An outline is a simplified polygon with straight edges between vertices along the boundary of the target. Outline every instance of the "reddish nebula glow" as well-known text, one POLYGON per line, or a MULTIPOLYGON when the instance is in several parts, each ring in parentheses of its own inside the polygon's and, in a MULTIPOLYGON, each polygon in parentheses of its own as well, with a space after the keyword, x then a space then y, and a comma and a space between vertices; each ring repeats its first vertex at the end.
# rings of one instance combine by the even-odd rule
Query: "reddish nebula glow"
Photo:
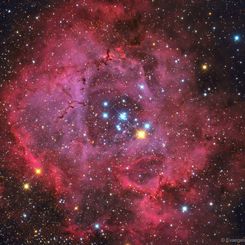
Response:
MULTIPOLYGON (((144 27, 151 19, 143 14, 152 12, 152 5, 147 1, 125 1, 131 6, 131 10, 125 9, 123 3, 113 4, 102 1, 87 1, 86 5, 79 1, 61 5, 53 14, 47 13, 42 20, 43 35, 32 54, 32 63, 23 65, 14 81, 5 88, 4 99, 9 106, 8 123, 16 142, 11 149, 11 154, 23 160, 14 161, 9 165, 9 169, 23 168, 23 174, 31 185, 37 181, 45 188, 53 191, 57 201, 57 205, 65 214, 60 229, 76 241, 82 238, 85 244, 89 244, 97 233, 105 232, 112 242, 107 244, 167 244, 171 241, 186 241, 192 237, 197 238, 201 219, 210 220, 211 224, 207 229, 211 231, 214 224, 224 232, 229 228, 218 222, 218 218, 207 211, 211 208, 209 202, 219 202, 223 197, 215 197, 216 185, 222 186, 233 192, 238 187, 242 177, 241 166, 241 154, 237 151, 227 160, 234 163, 223 176, 216 179, 220 163, 215 158, 223 146, 224 136, 227 141, 244 140, 236 126, 226 120, 227 116, 237 117, 239 110, 238 105, 231 108, 212 105, 212 95, 207 100, 199 95, 195 67, 196 53, 189 51, 193 40, 183 30, 180 37, 170 38, 169 34, 154 29, 146 31, 144 27), (210 171, 213 177, 209 179, 210 171)), ((224 99, 224 95, 219 94, 216 98, 224 99)), ((177 13, 173 12, 171 17, 173 21, 177 13)), ((173 28, 177 28, 177 24, 173 24, 173 28)))

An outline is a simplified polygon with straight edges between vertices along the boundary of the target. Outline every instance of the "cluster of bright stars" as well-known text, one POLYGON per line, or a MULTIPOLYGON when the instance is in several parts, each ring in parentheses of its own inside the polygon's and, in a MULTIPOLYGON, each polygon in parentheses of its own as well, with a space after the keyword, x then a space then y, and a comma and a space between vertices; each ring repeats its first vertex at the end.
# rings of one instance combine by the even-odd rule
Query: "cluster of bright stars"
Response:
MULTIPOLYGON (((135 130, 135 135, 134 133, 135 138, 141 140, 146 139, 149 133, 150 128, 151 130, 151 125, 149 122, 145 122, 142 127, 135 130)), ((117 114, 118 123, 115 126, 116 130, 120 133, 123 129, 123 124, 129 121, 129 113, 126 111, 119 111, 121 112, 116 112, 117 114)), ((108 111, 105 109, 108 109, 109 105, 109 103, 108 101, 104 101, 103 100, 102 105, 104 109, 104 112, 102 112, 102 118, 105 120, 109 120, 110 116, 108 111)), ((143 84, 139 84, 139 87, 141 90, 144 89, 144 85, 143 84)), ((125 98, 124 100, 121 102, 125 102, 125 98)), ((138 121, 136 118, 134 121, 138 121)))

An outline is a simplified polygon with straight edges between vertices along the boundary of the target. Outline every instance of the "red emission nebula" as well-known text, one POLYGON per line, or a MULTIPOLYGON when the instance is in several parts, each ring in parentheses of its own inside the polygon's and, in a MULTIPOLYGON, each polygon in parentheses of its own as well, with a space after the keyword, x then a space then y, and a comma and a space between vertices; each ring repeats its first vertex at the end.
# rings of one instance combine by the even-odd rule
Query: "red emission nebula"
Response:
MULTIPOLYGON (((7 109, 7 125, 14 143, 9 145, 6 161, 7 169, 15 173, 15 177, 24 195, 28 195, 33 191, 45 202, 44 192, 51 193, 53 207, 59 214, 59 220, 47 222, 41 229, 44 234, 53 233, 62 239, 51 244, 98 244, 129 245, 150 244, 154 245, 175 244, 219 244, 221 238, 226 237, 230 230, 229 223, 225 223, 215 207, 222 205, 224 210, 229 209, 229 203, 235 191, 239 191, 244 171, 241 151, 234 149, 234 144, 243 144, 244 136, 239 127, 243 122, 240 114, 242 106, 234 104, 228 108, 225 102, 217 104, 213 101, 227 101, 229 96, 222 93, 217 93, 206 98, 198 89, 197 69, 205 73, 208 65, 197 68, 196 59, 199 54, 191 49, 193 38, 173 20, 180 14, 175 10, 166 15, 165 21, 171 24, 166 31, 154 24, 153 2, 149 1, 124 1, 118 2, 89 0, 91 1, 71 1, 60 5, 52 12, 46 12, 38 24, 42 31, 42 35, 29 55, 31 62, 23 63, 12 82, 5 86, 2 96, 7 109), (169 29, 181 30, 172 37, 169 29), (231 194, 229 201, 225 198, 231 194)), ((23 215, 23 209, 17 205, 12 218, 23 215)), ((33 213, 29 209, 24 212, 30 220, 33 213)), ((42 221, 36 226, 42 227, 42 221)))

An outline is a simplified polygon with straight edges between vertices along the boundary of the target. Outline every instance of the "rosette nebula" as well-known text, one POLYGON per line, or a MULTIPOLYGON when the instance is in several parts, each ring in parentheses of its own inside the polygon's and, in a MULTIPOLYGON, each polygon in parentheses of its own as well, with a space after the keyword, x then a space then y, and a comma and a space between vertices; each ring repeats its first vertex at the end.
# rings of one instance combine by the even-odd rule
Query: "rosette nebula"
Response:
POLYGON ((110 245, 218 244, 244 238, 244 90, 242 66, 243 37, 240 5, 231 3, 212 3, 204 1, 154 1, 128 0, 116 1, 79 0, 75 1, 48 1, 16 4, 16 10, 10 2, 2 6, 5 15, 13 13, 12 18, 20 20, 22 16, 26 23, 16 24, 12 19, 12 29, 5 33, 5 54, 12 65, 12 72, 7 72, 9 65, 4 68, 5 77, 1 86, 1 210, 0 244, 95 244, 110 245), (20 43, 12 46, 11 41, 20 43))

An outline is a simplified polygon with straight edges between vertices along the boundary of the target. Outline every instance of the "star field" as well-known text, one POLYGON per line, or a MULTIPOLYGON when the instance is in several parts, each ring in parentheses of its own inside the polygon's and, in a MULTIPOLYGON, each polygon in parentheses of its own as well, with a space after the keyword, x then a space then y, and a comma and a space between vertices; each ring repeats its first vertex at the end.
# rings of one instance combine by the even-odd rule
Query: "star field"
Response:
POLYGON ((245 7, 242 1, 123 0, 29 1, 21 0, 0 2, 0 107, 1 118, 0 149, 0 203, 1 207, 0 244, 13 245, 41 244, 86 245, 126 245, 215 244, 245 242, 244 215, 244 182, 245 178, 244 157, 245 135, 244 39, 244 21, 245 7))

